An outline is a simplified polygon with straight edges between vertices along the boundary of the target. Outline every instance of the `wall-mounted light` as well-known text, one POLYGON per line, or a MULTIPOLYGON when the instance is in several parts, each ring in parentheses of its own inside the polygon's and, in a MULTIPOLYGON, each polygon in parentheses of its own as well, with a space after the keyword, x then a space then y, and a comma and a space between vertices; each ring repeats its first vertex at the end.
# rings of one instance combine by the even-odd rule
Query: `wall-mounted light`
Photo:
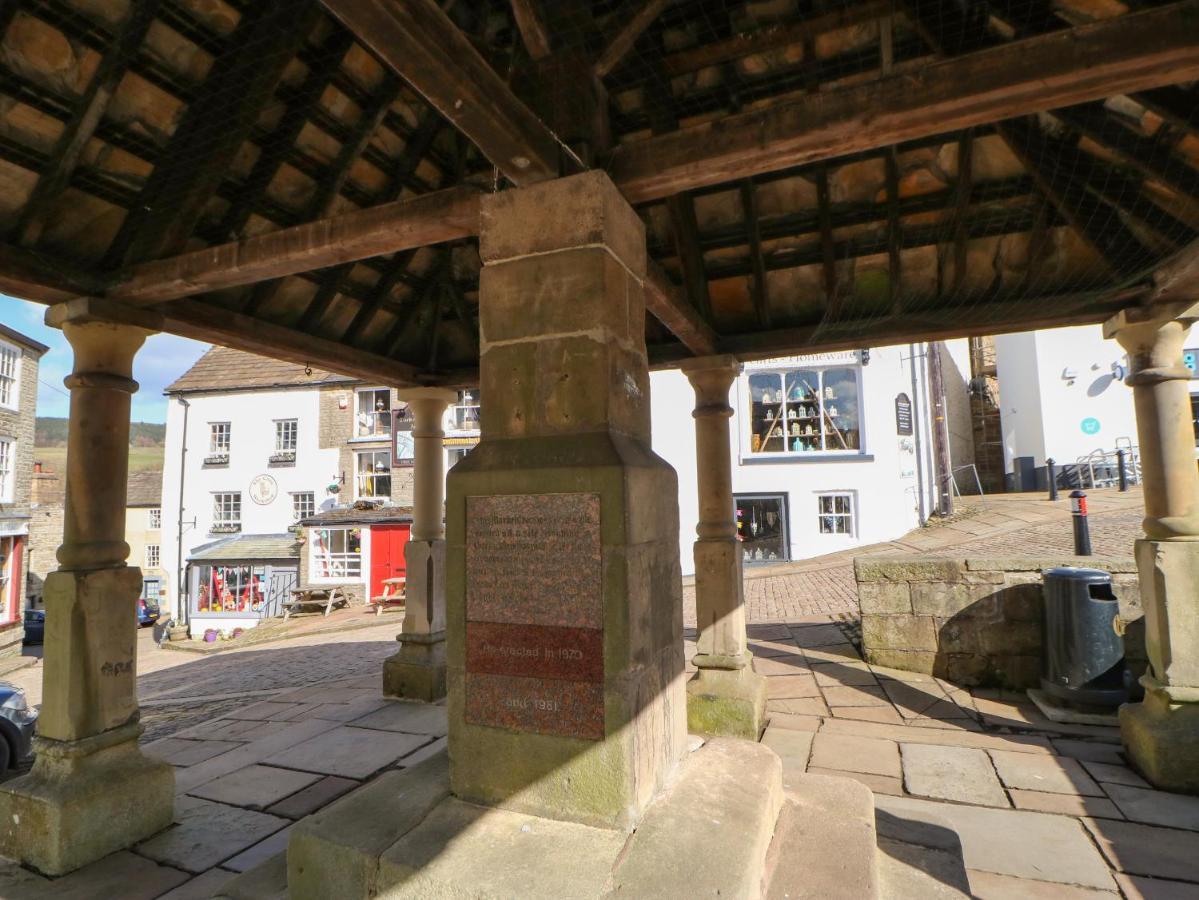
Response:
POLYGON ((864 366, 868 364, 871 356, 871 352, 869 348, 864 348, 859 351, 861 364, 864 366))
POLYGON ((1073 385, 1078 376, 1077 371, 1069 367, 1067 367, 1062 370, 1061 377, 1068 385, 1073 385))

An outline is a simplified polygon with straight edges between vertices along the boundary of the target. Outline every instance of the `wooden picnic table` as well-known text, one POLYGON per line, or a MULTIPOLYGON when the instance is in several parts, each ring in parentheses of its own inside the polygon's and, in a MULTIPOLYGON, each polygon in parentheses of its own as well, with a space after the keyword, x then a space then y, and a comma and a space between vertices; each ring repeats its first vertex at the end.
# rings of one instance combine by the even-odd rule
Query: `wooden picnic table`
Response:
POLYGON ((393 577, 382 580, 383 588, 383 593, 371 599, 371 603, 375 608, 376 616, 380 616, 386 608, 403 608, 405 604, 405 593, 406 577, 393 577))
POLYGON ((323 608, 323 616, 327 616, 335 607, 348 605, 348 598, 340 586, 330 588, 306 589, 295 589, 291 591, 292 598, 283 604, 283 619, 285 623, 292 613, 311 607, 323 608))

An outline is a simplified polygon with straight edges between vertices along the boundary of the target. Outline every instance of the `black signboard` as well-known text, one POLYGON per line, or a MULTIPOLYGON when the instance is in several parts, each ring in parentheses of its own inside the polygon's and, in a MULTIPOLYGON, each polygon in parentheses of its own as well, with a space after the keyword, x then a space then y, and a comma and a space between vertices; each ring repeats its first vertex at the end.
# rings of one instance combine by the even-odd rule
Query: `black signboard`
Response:
POLYGON ((910 399, 906 393, 900 393, 895 400, 895 410, 897 434, 909 436, 913 434, 912 404, 910 399))

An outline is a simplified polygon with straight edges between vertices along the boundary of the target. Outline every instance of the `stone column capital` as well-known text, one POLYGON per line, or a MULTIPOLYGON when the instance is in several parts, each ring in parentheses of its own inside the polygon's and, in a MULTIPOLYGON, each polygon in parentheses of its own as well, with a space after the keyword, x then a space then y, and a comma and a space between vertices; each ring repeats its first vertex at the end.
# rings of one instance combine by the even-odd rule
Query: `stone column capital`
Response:
POLYGON ((741 364, 735 357, 727 355, 691 359, 681 364, 680 368, 688 379, 696 394, 696 408, 693 414, 696 418, 706 415, 716 415, 731 416, 733 411, 728 402, 729 390, 741 370, 741 364))
POLYGON ((404 388, 397 391, 399 399, 410 404, 423 401, 440 402, 443 408, 457 401, 458 392, 449 388, 427 387, 404 388))

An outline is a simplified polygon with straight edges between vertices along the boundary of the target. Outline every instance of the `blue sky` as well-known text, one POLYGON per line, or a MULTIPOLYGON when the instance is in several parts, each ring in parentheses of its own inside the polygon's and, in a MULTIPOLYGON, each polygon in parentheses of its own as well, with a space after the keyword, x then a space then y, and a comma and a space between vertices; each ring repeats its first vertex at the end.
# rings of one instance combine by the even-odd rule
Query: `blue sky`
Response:
MULTIPOLYGON (((68 397, 62 381, 72 368, 72 354, 62 332, 43 325, 45 306, 13 298, 0 294, 0 322, 9 327, 49 346, 50 350, 42 358, 39 372, 38 415, 64 417, 68 414, 68 397)), ((150 336, 135 358, 134 375, 141 388, 133 397, 131 420, 135 421, 164 422, 167 405, 162 390, 185 371, 208 349, 209 345, 166 334, 150 336)))

